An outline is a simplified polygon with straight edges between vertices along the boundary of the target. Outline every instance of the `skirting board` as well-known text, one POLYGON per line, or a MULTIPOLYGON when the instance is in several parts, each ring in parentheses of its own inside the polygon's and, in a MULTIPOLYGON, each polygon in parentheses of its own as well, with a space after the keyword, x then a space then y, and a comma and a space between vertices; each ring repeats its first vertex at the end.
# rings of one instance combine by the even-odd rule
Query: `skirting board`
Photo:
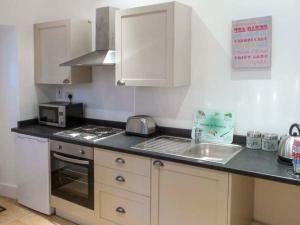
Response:
POLYGON ((8 197, 14 199, 16 199, 17 195, 17 187, 18 186, 9 184, 1 183, 0 184, 0 195, 3 196, 8 197))

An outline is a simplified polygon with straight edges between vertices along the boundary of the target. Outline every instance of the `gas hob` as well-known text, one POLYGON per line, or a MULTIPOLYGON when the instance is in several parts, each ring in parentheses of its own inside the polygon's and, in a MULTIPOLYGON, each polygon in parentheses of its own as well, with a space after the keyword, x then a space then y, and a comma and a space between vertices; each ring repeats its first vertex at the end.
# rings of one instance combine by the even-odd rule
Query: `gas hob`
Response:
POLYGON ((73 129, 60 132, 54 134, 54 135, 69 138, 71 139, 83 141, 95 143, 96 142, 104 139, 124 132, 124 130, 116 128, 102 126, 90 125, 86 125, 84 126, 78 127, 73 129))

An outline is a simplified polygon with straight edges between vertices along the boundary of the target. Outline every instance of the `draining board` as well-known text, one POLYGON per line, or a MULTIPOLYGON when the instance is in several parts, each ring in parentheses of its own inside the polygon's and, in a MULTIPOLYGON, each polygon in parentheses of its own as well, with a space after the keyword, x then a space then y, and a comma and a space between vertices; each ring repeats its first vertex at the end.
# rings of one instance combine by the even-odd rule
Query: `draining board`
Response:
POLYGON ((180 155, 192 147, 191 140, 191 139, 168 136, 163 135, 144 142, 138 144, 132 147, 132 148, 141 150, 157 152, 171 154, 176 155, 180 155))

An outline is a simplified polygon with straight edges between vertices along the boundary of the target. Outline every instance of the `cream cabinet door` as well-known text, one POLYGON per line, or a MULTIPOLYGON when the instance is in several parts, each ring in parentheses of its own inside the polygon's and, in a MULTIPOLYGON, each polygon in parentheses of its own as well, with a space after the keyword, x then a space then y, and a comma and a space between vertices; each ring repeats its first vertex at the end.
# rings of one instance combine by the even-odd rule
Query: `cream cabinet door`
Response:
POLYGON ((37 24, 34 26, 35 30, 35 67, 36 81, 37 83, 54 84, 63 84, 65 79, 70 79, 70 67, 61 67, 58 65, 69 59, 70 55, 70 22, 71 21, 67 20, 37 24))
POLYGON ((120 85, 120 82, 125 82, 125 85, 132 86, 168 86, 170 81, 172 58, 172 51, 173 41, 172 37, 173 31, 172 23, 173 11, 170 4, 162 4, 152 6, 142 7, 135 9, 122 10, 117 12, 116 21, 116 47, 117 51, 116 58, 116 76, 117 84, 120 85))
POLYGON ((151 225, 227 225, 228 196, 229 184, 228 186, 229 178, 228 173, 187 166, 169 162, 157 160, 153 160, 152 171, 152 180, 151 225))
POLYGON ((116 12, 116 85, 137 86, 166 87, 171 87, 187 85, 190 83, 190 66, 191 20, 191 8, 183 4, 176 2, 165 3, 135 8, 120 10, 116 12))
POLYGON ((60 66, 63 62, 91 51, 91 25, 88 21, 82 20, 72 20, 68 19, 64 20, 35 24, 34 27, 35 52, 34 56, 35 60, 35 82, 38 84, 73 84, 91 82, 91 74, 92 72, 91 67, 64 67, 60 66))

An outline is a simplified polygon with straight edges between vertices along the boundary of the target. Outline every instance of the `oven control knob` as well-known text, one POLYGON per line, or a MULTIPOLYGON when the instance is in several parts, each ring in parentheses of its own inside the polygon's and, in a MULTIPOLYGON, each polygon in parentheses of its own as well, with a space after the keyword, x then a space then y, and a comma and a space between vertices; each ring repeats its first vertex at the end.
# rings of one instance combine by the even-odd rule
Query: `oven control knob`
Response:
POLYGON ((82 156, 83 154, 84 156, 85 152, 84 150, 80 150, 79 152, 82 156))

